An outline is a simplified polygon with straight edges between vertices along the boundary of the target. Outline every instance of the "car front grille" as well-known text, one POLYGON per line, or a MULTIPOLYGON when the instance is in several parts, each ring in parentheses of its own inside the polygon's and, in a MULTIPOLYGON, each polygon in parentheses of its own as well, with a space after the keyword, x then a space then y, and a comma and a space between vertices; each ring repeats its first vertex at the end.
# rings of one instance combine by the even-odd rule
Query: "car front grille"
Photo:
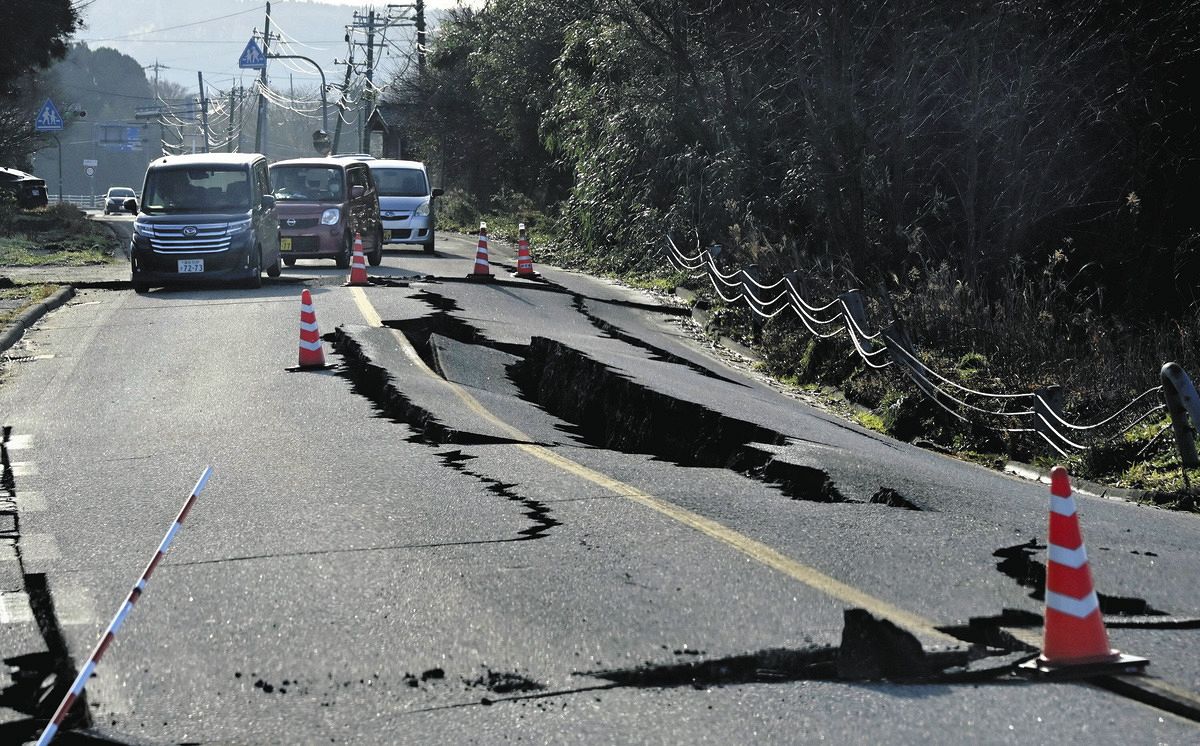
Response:
POLYGON ((201 253, 212 253, 229 250, 231 243, 227 225, 223 223, 216 224, 154 224, 153 229, 154 235, 149 239, 153 250, 160 253, 178 252, 201 253))
POLYGON ((297 219, 280 219, 279 224, 280 230, 303 229, 312 228, 319 224, 319 218, 297 219))

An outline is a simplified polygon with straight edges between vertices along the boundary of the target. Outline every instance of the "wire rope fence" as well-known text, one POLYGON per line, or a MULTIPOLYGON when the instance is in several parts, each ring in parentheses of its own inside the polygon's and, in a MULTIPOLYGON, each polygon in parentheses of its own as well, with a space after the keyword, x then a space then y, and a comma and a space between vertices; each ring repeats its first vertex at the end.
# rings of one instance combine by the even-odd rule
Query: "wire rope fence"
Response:
MULTIPOLYGON (((790 272, 767 284, 745 269, 721 270, 711 249, 699 247, 695 254, 687 254, 667 235, 667 256, 674 267, 695 279, 706 278, 719 298, 727 304, 743 303, 760 318, 771 319, 790 310, 813 336, 824 339, 846 334, 856 356, 871 370, 898 369, 931 401, 959 422, 981 426, 1000 433, 1023 434, 1040 439, 1063 458, 1105 442, 1113 441, 1156 415, 1171 410, 1173 423, 1163 426, 1142 450, 1142 454, 1153 445, 1174 425, 1183 465, 1192 467, 1182 439, 1193 437, 1198 421, 1184 426, 1182 434, 1172 404, 1175 386, 1155 386, 1145 390, 1112 413, 1093 422, 1075 422, 1062 412, 1057 396, 1049 389, 1030 391, 990 391, 965 385, 929 366, 916 351, 899 320, 873 331, 869 329, 860 290, 850 290, 825 303, 804 297, 796 271, 790 272)), ((1162 368, 1165 381, 1168 367, 1173 363, 1162 368)), ((1176 375, 1183 372, 1175 366, 1176 375)))

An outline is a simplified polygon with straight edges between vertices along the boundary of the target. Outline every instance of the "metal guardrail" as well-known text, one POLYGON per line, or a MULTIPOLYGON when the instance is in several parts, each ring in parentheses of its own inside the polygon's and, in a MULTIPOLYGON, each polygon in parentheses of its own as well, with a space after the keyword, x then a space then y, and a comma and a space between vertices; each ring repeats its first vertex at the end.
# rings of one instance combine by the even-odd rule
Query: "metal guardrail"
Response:
POLYGON ((78 207, 93 207, 102 208, 107 194, 92 195, 82 194, 63 194, 60 199, 58 195, 50 195, 50 202, 71 204, 78 207))

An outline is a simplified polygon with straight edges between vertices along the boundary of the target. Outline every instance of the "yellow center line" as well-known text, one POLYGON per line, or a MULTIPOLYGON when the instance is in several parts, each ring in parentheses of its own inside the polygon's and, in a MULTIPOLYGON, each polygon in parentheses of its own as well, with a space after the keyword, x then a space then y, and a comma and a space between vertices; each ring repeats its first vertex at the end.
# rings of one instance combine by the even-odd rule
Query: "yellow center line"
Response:
MULTIPOLYGON (((938 630, 934 622, 922 616, 905 610, 831 577, 733 529, 564 457, 542 446, 526 443, 517 445, 521 450, 557 468, 642 505, 725 544, 758 562, 827 595, 886 619, 930 641, 946 645, 960 645, 961 641, 938 630)), ((439 375, 428 367, 405 336, 396 330, 391 330, 406 357, 422 372, 444 385, 473 412, 517 440, 532 441, 529 436, 500 419, 462 388, 439 375)), ((382 320, 361 287, 350 288, 355 302, 369 326, 382 327, 382 320)))

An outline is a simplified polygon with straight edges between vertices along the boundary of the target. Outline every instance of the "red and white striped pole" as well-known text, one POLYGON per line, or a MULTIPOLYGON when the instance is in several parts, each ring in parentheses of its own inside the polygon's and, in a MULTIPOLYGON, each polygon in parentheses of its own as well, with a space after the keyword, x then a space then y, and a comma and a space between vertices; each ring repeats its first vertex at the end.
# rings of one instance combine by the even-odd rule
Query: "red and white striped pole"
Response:
POLYGON ((177 517, 160 544, 154 556, 135 585, 124 603, 109 625, 98 644, 79 673, 37 742, 37 746, 44 746, 52 741, 59 727, 84 689, 85 685, 136 602, 145 589, 151 575, 165 554, 192 506, 204 488, 212 473, 211 467, 206 467, 177 517))

